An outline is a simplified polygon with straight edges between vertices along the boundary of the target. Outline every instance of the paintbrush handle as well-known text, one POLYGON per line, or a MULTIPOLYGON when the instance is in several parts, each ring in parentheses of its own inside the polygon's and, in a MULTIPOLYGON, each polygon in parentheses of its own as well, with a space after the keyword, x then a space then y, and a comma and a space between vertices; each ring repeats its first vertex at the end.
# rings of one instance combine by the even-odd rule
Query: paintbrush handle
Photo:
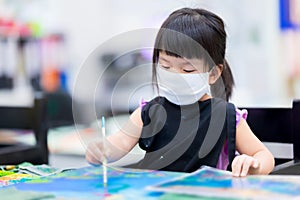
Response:
POLYGON ((105 154, 106 148, 106 136, 105 123, 105 119, 106 118, 102 117, 102 140, 103 144, 102 142, 103 148, 103 155, 104 155, 102 163, 103 171, 103 184, 105 188, 107 184, 107 159, 105 154))

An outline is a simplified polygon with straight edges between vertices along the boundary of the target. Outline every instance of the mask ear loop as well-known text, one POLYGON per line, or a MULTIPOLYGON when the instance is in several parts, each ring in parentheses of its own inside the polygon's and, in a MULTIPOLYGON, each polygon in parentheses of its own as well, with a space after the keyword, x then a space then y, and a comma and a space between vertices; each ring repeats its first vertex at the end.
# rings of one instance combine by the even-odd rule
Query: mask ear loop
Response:
POLYGON ((208 72, 210 76, 216 76, 217 74, 216 70, 216 66, 213 66, 208 72))
POLYGON ((214 67, 213 67, 208 71, 210 79, 212 79, 212 84, 214 84, 221 75, 222 72, 222 68, 221 70, 220 68, 221 72, 219 75, 218 72, 217 66, 218 67, 216 64, 214 67))

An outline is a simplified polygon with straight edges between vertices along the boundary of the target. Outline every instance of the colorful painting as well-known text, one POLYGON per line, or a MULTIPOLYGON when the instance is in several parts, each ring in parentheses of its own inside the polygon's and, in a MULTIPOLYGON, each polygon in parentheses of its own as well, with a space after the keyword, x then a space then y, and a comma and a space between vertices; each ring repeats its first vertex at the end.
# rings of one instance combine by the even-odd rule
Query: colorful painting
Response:
POLYGON ((13 174, 9 174, 1 177, 0 180, 0 188, 3 187, 17 183, 24 182, 28 180, 30 180, 36 177, 28 174, 24 174, 12 173, 13 174))
POLYGON ((176 178, 170 181, 167 181, 157 185, 148 187, 149 190, 160 192, 164 192, 176 194, 184 194, 211 197, 231 198, 260 199, 275 199, 300 198, 300 176, 281 176, 267 175, 254 176, 254 175, 241 178, 233 178, 230 172, 220 170, 208 167, 205 167, 193 173, 185 175, 182 177, 176 178))
POLYGON ((8 165, 0 166, 0 187, 11 185, 16 183, 25 182, 29 180, 35 179, 39 179, 42 176, 47 176, 56 174, 63 171, 63 169, 55 168, 48 165, 42 164, 44 165, 32 165, 31 163, 25 162, 18 165, 8 165))
POLYGON ((102 167, 91 166, 83 168, 61 172, 53 175, 17 181, 10 185, 0 188, 0 194, 1 200, 12 199, 96 199, 114 199, 116 200, 121 199, 172 200, 178 199, 183 200, 204 199, 208 200, 217 199, 283 199, 300 198, 300 176, 276 176, 272 175, 266 176, 249 176, 242 178, 233 178, 230 172, 216 169, 208 167, 204 167, 197 171, 189 174, 185 173, 168 172, 160 171, 113 168, 108 168, 108 183, 105 188, 103 184, 103 174, 102 167))
POLYGON ((182 173, 141 170, 109 168, 108 171, 108 180, 106 188, 103 185, 102 167, 86 167, 79 169, 66 171, 55 175, 29 180, 28 181, 16 184, 0 189, 0 195, 2 200, 5 194, 10 193, 6 190, 13 190, 15 195, 20 192, 24 197, 24 193, 28 192, 31 195, 38 195, 49 198, 51 196, 56 199, 132 199, 158 199, 163 193, 152 192, 145 190, 145 186, 156 184, 162 181, 165 181, 178 176, 182 176, 182 173))

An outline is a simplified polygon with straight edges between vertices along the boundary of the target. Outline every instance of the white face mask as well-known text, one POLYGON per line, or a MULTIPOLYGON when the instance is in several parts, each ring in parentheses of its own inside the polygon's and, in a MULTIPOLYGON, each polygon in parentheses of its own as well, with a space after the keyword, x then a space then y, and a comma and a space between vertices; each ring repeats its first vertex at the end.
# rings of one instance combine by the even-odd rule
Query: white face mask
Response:
POLYGON ((171 102, 178 105, 187 105, 192 104, 198 101, 202 97, 206 94, 211 95, 209 81, 209 72, 204 73, 190 74, 186 74, 170 72, 158 66, 157 69, 157 78, 159 91, 159 95, 167 98, 171 102))

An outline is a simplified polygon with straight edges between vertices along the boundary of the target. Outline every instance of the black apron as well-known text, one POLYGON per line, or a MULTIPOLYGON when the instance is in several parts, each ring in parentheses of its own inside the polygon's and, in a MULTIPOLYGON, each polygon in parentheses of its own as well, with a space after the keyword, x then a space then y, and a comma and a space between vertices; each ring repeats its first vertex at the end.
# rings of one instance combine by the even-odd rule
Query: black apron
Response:
POLYGON ((145 157, 141 161, 133 166, 137 168, 159 170, 185 172, 192 172, 198 169, 203 165, 216 167, 222 149, 226 140, 228 141, 229 170, 233 159, 235 155, 236 114, 235 106, 221 99, 215 98, 209 99, 204 101, 200 101, 190 105, 179 106, 170 102, 165 97, 156 97, 142 108, 141 116, 143 123, 143 128, 139 142, 139 146, 146 151, 145 157))

